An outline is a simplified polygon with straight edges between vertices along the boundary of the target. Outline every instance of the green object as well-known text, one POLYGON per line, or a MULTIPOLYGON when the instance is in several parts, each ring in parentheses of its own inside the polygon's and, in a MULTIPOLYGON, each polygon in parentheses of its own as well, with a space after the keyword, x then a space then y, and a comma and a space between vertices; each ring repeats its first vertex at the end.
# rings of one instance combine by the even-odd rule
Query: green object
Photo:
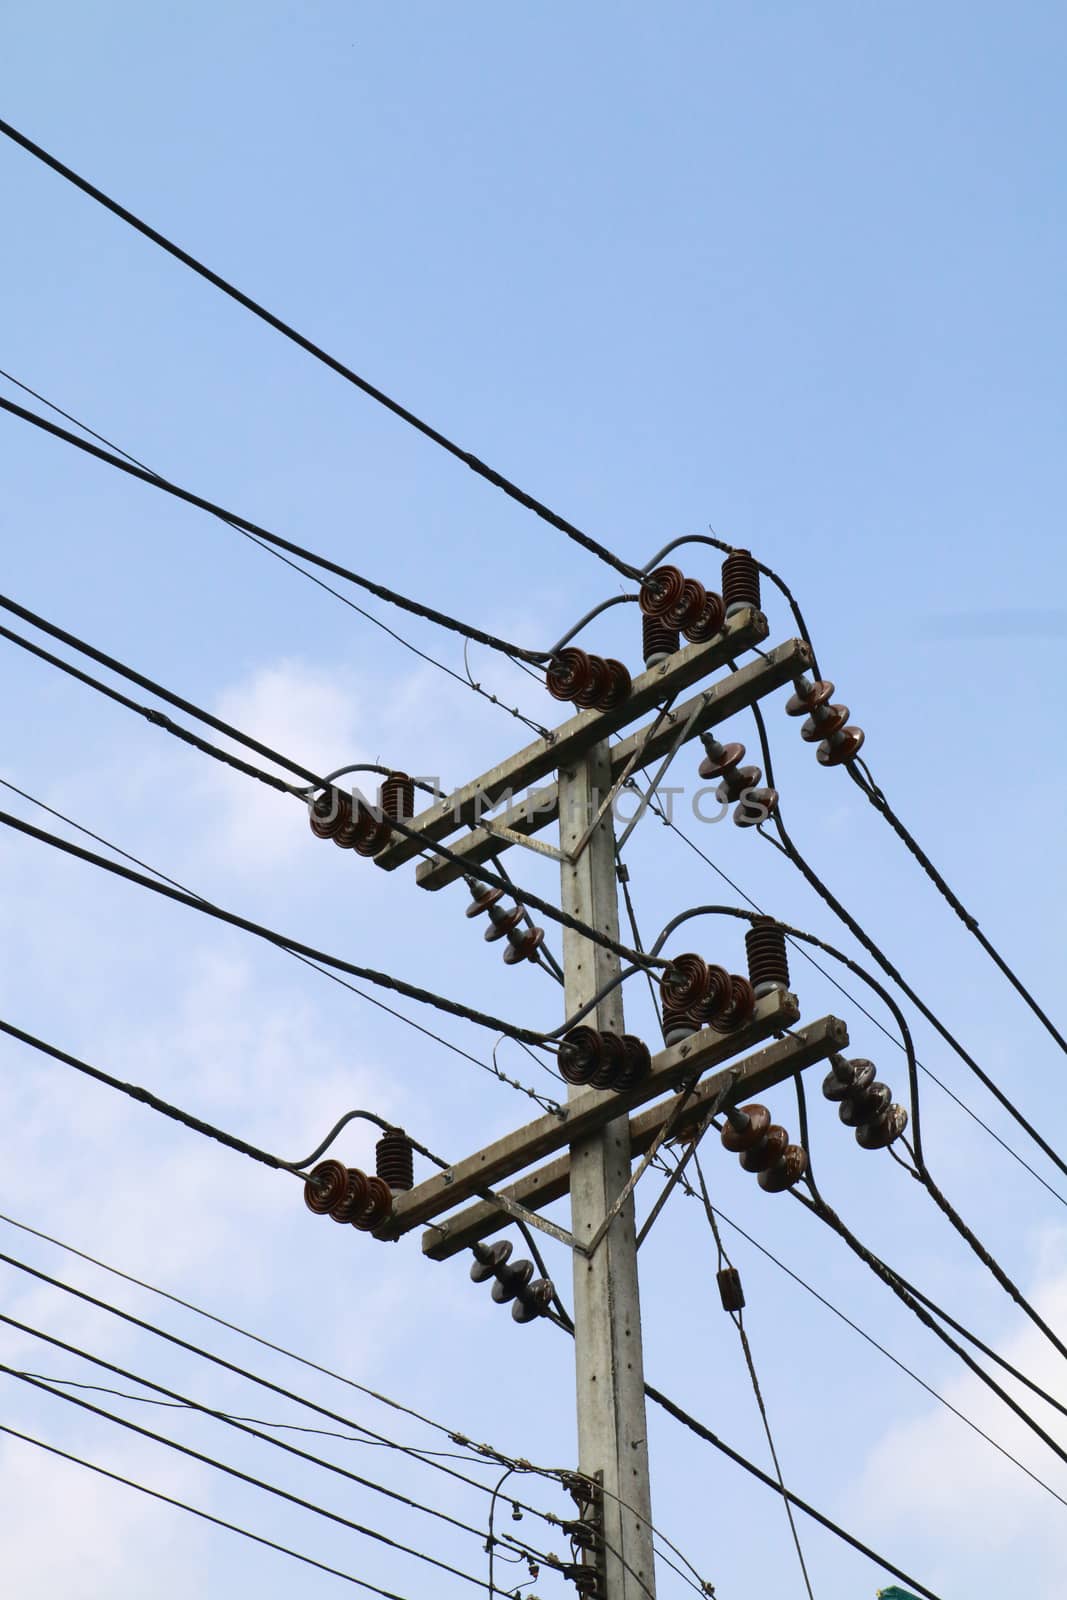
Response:
POLYGON ((897 1586, 893 1586, 878 1591, 878 1600, 918 1600, 918 1598, 909 1592, 904 1590, 897 1586))

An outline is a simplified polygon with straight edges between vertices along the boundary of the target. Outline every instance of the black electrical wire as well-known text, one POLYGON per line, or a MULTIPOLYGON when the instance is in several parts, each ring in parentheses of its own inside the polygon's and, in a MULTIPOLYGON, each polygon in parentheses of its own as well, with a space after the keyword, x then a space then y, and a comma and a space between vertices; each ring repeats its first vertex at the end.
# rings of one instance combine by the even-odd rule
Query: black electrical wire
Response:
MULTIPOLYGON (((437 658, 417 646, 384 622, 298 563, 228 519, 223 519, 236 532, 267 554, 283 563, 385 633, 414 655, 500 707, 539 735, 546 736, 548 731, 515 708, 508 705, 437 658)), ((161 476, 135 456, 5 370, 0 367, 0 376, 37 400, 109 449, 156 477, 161 476)))
MULTIPOLYGON (((406 1507, 432 1517, 480 1539, 483 1531, 475 1526, 380 1483, 273 1436, 228 1413, 203 1404, 85 1350, 0 1312, 0 1322, 20 1332, 126 1380, 131 1381, 166 1397, 171 1404, 209 1417, 311 1464, 321 1468, 406 1507)), ((27 1381, 41 1383, 53 1394, 62 1393, 39 1375, 8 1368, 9 1372, 27 1381)), ((348 1525, 373 1538, 381 1537, 375 1532, 354 1524, 348 1525)), ((513 1548, 528 1549, 526 1541, 510 1540, 513 1548)))
POLYGON ((161 1444, 187 1457, 323 1518, 458 1577, 482 1589, 486 1587, 483 1581, 439 1559, 304 1498, 168 1437, 146 1428, 77 1396, 66 1393, 1 1362, 0 1370, 35 1389, 49 1394, 135 1434, 161 1444))
POLYGON ((0 120, 0 132, 113 214, 350 383, 460 461, 511 498, 626 577, 637 581, 640 571, 625 561, 398 403, 351 369, 117 202, 7 122, 0 120))
POLYGON ((231 1532, 318 1570, 339 1578, 387 1600, 407 1600, 404 1596, 377 1586, 217 1516, 75 1455, 0 1422, 0 1431, 45 1451, 58 1458, 79 1466, 170 1506, 183 1510, 215 1526, 231 1532))

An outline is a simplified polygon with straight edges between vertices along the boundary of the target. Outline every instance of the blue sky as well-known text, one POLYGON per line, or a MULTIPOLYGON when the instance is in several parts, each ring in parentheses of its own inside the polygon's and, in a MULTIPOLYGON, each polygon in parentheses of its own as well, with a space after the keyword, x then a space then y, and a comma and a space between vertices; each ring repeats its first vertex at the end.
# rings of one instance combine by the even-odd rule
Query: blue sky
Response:
MULTIPOLYGON (((1059 666, 1063 648, 1063 12, 1054 6, 587 6, 194 4, 43 4, 3 18, 2 115, 559 512, 637 562, 674 535, 713 528, 780 569, 802 602, 825 670, 865 730, 872 771, 987 931, 1053 1009, 1062 991, 1063 899, 1059 666)), ((508 637, 543 644, 621 581, 4 141, 1 366, 169 476, 289 536, 508 637)), ((424 1264, 415 1240, 387 1250, 312 1220, 288 1184, 11 1045, 3 1046, 4 1210, 519 1454, 560 1465, 574 1459, 570 1349, 549 1327, 516 1329, 457 1264, 424 1264)), ((522 728, 227 529, 3 418, 5 592, 313 767, 377 758, 458 781, 523 743, 522 728)), ((281 955, 4 833, 3 1016, 287 1155, 309 1148, 348 1105, 372 1103, 451 1158, 526 1118, 530 1102, 281 955)), ((555 1025, 559 1003, 540 973, 505 969, 464 919, 462 887, 434 895, 314 844, 298 811, 3 644, 9 732, 0 774, 217 901, 312 942, 529 1023, 555 1025)), ((1067 1551, 1062 1509, 746 1244, 728 1239, 746 1283, 748 1326, 789 1483, 950 1600, 981 1583, 1052 1600, 1067 1551)), ((785 817, 800 848, 1055 1145, 1064 1117, 1055 1049, 842 773, 821 771, 777 695, 768 708, 785 817)), ((8 1440, 0 1523, 15 1575, 71 1597, 216 1594, 253 1581, 266 1597, 338 1586, 33 1455, 8 1440), (70 1537, 49 1538, 57 1501, 70 1537)), ((899 1168, 859 1151, 815 1094, 812 1149, 826 1194, 863 1237, 1039 1378, 1058 1382, 1052 1356, 899 1168)), ((762 1464, 766 1451, 736 1339, 717 1304, 713 1247, 696 1205, 676 1198, 642 1252, 647 1375, 762 1464)), ((1067 1477, 826 1231, 708 1149, 708 1180, 727 1213, 1066 1495, 1067 1477)), ((650 1415, 654 1516, 726 1599, 800 1589, 781 1506, 666 1418, 650 1415)), ((1067 1316, 1067 1238, 1061 1205, 929 1082, 924 1092, 929 1166, 981 1235, 1060 1325, 1067 1316)), ((45 1438, 416 1595, 428 1581, 418 1568, 240 1490, 5 1379, 6 1418, 45 1438)), ((235 1386, 3 1270, 7 1312, 218 1404, 239 1403, 235 1386)), ((851 950, 847 933, 756 835, 692 826, 700 845, 761 905, 851 950)), ((639 920, 648 937, 687 904, 729 898, 720 880, 652 819, 628 848, 639 920)), ((793 976, 806 1018, 834 1010, 902 1097, 902 1056, 855 1008, 800 964, 793 976)), ((872 1596, 888 1576, 801 1522, 818 1600, 872 1596)), ((348 1490, 164 1412, 162 1427, 360 1515, 348 1490)), ((929 1028, 915 1024, 921 1059, 1028 1160, 1023 1138, 929 1028)), ((473 676, 539 720, 554 713, 539 687, 475 646, 473 676)), ((4 1248, 136 1310, 137 1296, 4 1228, 4 1248)), ((639 663, 630 607, 590 634, 590 647, 639 663)), ((5 1331, 3 1361, 59 1376, 90 1376, 5 1331)), ((458 641, 404 618, 400 631, 462 672, 458 641)), ((739 925, 706 923, 702 948, 737 967, 739 925)), ((553 869, 525 855, 511 871, 543 895, 557 893, 553 869)), ((439 1031, 486 1058, 491 1040, 449 1021, 439 1031)), ((788 611, 766 595, 774 640, 793 633, 788 611)), ((650 1034, 648 996, 632 990, 630 1025, 650 1034)), ((795 1133, 795 1103, 784 1087, 769 1102, 795 1133)), ((341 1153, 366 1166, 371 1145, 357 1132, 341 1153)), ((714 586, 718 563, 699 554, 686 567, 714 586)), ((501 1061, 523 1079, 533 1066, 508 1046, 501 1061)), ((550 1265, 569 1299, 569 1262, 556 1250, 550 1265)))

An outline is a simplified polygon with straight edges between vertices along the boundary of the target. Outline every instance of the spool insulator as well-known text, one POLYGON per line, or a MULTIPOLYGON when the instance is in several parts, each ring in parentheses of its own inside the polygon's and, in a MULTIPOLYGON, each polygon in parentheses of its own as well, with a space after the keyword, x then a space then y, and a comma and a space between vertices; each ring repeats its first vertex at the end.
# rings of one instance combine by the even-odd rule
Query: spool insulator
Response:
POLYGON ((331 1159, 319 1163, 305 1181, 304 1196, 307 1207, 316 1215, 326 1215, 345 1195, 348 1184, 348 1170, 341 1162, 331 1159))
POLYGON ((475 882, 472 886, 473 898, 466 908, 465 915, 469 918, 474 918, 484 913, 492 906, 496 904, 504 897, 505 891, 500 887, 478 886, 475 882))
POLYGON ((552 697, 562 701, 572 701, 590 680, 590 658, 584 651, 576 647, 568 647, 557 654, 550 662, 546 670, 546 686, 552 697))
POLYGON ((664 1041, 667 1046, 672 1046, 700 1031, 702 1024, 701 1020, 694 1016, 692 1009, 674 1005, 669 1001, 663 999, 661 1007, 661 1022, 664 1041))
POLYGON ((765 1192, 781 1192, 794 1186, 806 1173, 808 1166, 807 1152, 800 1146, 789 1144, 781 1157, 773 1166, 759 1174, 758 1183, 765 1192))
POLYGON ((529 927, 522 930, 514 929, 508 934, 508 944, 503 953, 503 961, 509 965, 515 965, 525 960, 534 961, 545 937, 544 929, 539 927, 529 927))
POLYGON ((616 1092, 623 1093, 635 1087, 647 1077, 651 1069, 651 1056, 647 1045, 639 1038, 630 1034, 624 1034, 621 1041, 623 1049, 623 1062, 613 1085, 616 1092))
POLYGON ((572 697, 576 705, 582 709, 594 709, 599 707, 602 700, 608 691, 611 678, 611 672, 604 658, 592 654, 587 657, 589 665, 587 679, 578 691, 572 697))
POLYGON ((608 710, 625 702, 632 692, 632 680, 628 668, 621 662, 614 658, 607 658, 605 663, 608 673, 607 685, 598 703, 598 709, 608 710))
POLYGON ((908 1121, 908 1113, 901 1105, 893 1104, 876 1122, 855 1128, 855 1137, 858 1144, 865 1149, 875 1149, 888 1147, 905 1131, 908 1121))
POLYGON ((360 1169, 348 1168, 347 1173, 348 1182, 345 1194, 329 1212, 331 1219, 340 1224, 352 1224, 365 1208, 369 1198, 367 1177, 360 1169))
POLYGON ((716 964, 707 964, 707 987, 703 999, 696 1004, 694 1011, 703 1023, 710 1023, 712 1019, 730 1007, 733 1002, 733 992, 730 974, 722 967, 716 964))
POLYGON ((865 734, 858 726, 848 726, 838 731, 817 746, 816 757, 821 765, 831 767, 846 763, 854 759, 865 741, 865 734))
POLYGON ((805 717, 815 712, 830 701, 835 691, 835 683, 825 680, 810 680, 803 678, 795 681, 795 691, 786 704, 786 714, 792 717, 805 717))
POLYGON ((789 1144, 789 1136, 787 1130, 780 1125, 771 1124, 757 1143, 739 1155, 739 1162, 743 1169, 751 1173, 759 1173, 769 1170, 785 1152, 789 1144))
POLYGON ((770 1113, 766 1107, 757 1103, 752 1103, 728 1112, 721 1134, 722 1145, 729 1152, 739 1154, 751 1148, 760 1141, 771 1125, 770 1113))
POLYGON ((842 703, 822 707, 802 723, 800 731, 802 740, 807 743, 817 743, 821 740, 828 739, 847 724, 850 714, 849 708, 842 703))
POLYGON ((725 778, 737 769, 745 754, 745 745, 738 743, 720 744, 711 734, 704 734, 701 739, 707 755, 698 768, 699 777, 708 781, 718 778, 725 778))
POLYGON ((581 1085, 589 1083, 600 1064, 602 1053, 601 1036, 598 1030, 586 1025, 580 1025, 570 1029, 561 1042, 557 1056, 557 1066, 564 1079, 570 1084, 581 1085))
POLYGON ((385 1131, 376 1144, 375 1155, 376 1174, 395 1192, 410 1190, 414 1184, 414 1155, 412 1143, 402 1128, 392 1128, 385 1131))
POLYGON ((334 838, 349 821, 351 816, 351 801, 340 791, 331 789, 316 798, 309 808, 309 824, 315 837, 325 840, 334 838))
POLYGON ((788 990, 790 979, 785 932, 770 918, 761 917, 755 920, 745 935, 746 954, 750 980, 758 998, 776 989, 788 990))
POLYGON ((707 964, 698 954, 687 953, 672 959, 660 982, 661 998, 675 1007, 687 1009, 702 1002, 708 994, 709 976, 707 964))
POLYGON ((411 776, 399 771, 391 771, 382 783, 379 794, 379 808, 385 816, 406 821, 414 815, 415 786, 411 776))
POLYGON ((729 1266, 717 1271, 717 1282, 724 1311, 734 1313, 744 1309, 745 1302, 740 1275, 736 1268, 729 1266))
POLYGON ((392 1213, 393 1205, 392 1194, 388 1185, 375 1174, 366 1178, 367 1190, 367 1199, 364 1209, 353 1220, 353 1226, 360 1231, 372 1231, 386 1221, 392 1213))
POLYGON ((683 630, 697 622, 703 613, 707 599, 707 593, 702 583, 695 579, 685 578, 678 599, 664 615, 664 619, 672 626, 676 626, 683 630))
POLYGON ((680 639, 678 631, 669 627, 661 618, 642 615, 642 652, 646 667, 651 668, 657 665, 680 649, 680 639))
POLYGON ((758 612, 761 608, 760 571, 750 552, 744 549, 732 550, 722 563, 722 594, 727 618, 737 610, 751 606, 758 612))
POLYGON ((699 616, 694 620, 684 625, 683 630, 687 640, 696 643, 705 642, 718 635, 722 630, 725 619, 725 609, 722 597, 713 591, 706 591, 704 607, 699 616))
POLYGON ((539 1278, 531 1281, 519 1292, 512 1306, 511 1316, 517 1323, 524 1324, 546 1314, 550 1307, 555 1293, 554 1285, 549 1279, 539 1278))
POLYGON ((503 1266, 511 1256, 513 1248, 511 1241, 505 1239, 488 1246, 478 1241, 471 1247, 476 1259, 470 1269, 470 1279, 475 1282, 484 1282, 496 1277, 499 1268, 503 1266))
POLYGON ((710 1024, 716 1032, 727 1033, 742 1027, 752 1016, 756 1003, 756 996, 752 985, 747 978, 737 974, 730 974, 731 996, 729 1004, 710 1019, 710 1024))
POLYGON ((639 602, 641 612, 649 617, 663 618, 679 601, 685 581, 681 572, 677 567, 667 565, 656 569, 642 580, 639 602))
POLYGON ((767 787, 756 787, 747 789, 733 811, 733 822, 737 827, 748 828, 759 825, 770 818, 777 811, 779 797, 777 790, 767 787))
POLYGON ((496 942, 506 937, 522 919, 522 906, 516 905, 506 909, 494 905, 489 908, 490 925, 485 929, 484 938, 486 942, 496 942))
POLYGON ((513 1300, 531 1281, 534 1269, 532 1262, 522 1259, 501 1266, 497 1271, 496 1278, 491 1291, 493 1300, 499 1304, 505 1304, 513 1300))

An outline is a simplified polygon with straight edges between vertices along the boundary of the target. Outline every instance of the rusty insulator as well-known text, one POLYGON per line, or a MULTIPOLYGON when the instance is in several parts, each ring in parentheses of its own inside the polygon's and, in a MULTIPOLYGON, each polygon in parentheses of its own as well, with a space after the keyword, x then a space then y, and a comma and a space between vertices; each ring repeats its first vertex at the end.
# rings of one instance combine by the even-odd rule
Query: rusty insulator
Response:
POLYGON ((700 735, 706 754, 698 769, 699 776, 706 781, 718 778, 722 779, 733 773, 739 766, 745 755, 745 745, 738 743, 721 744, 710 732, 700 735))
POLYGON ((341 1162, 331 1159, 318 1163, 305 1182, 304 1192, 305 1204, 315 1215, 327 1215, 343 1198, 348 1188, 348 1170, 341 1162))
POLYGON ((737 549, 731 551, 722 564, 722 594, 727 619, 740 609, 751 607, 758 611, 761 607, 760 571, 749 550, 737 549))
POLYGON ((700 1004, 709 992, 709 974, 706 962, 697 954, 687 953, 673 958, 660 981, 661 998, 666 1002, 680 1009, 686 1009, 700 1004))
POLYGON ((568 647, 561 651, 550 661, 546 670, 546 686, 552 697, 562 701, 573 700, 588 683, 590 674, 590 657, 582 650, 576 647, 568 647))
POLYGON ((696 643, 705 642, 716 636, 722 630, 725 618, 725 609, 722 597, 713 591, 707 591, 703 608, 698 617, 683 626, 683 631, 688 641, 696 643))
POLYGON ((309 822, 311 830, 317 838, 326 840, 332 839, 344 828, 351 818, 351 804, 347 796, 338 790, 330 789, 315 799, 309 807, 309 822))
POLYGON ((391 771, 381 785, 379 793, 379 808, 386 817, 403 820, 411 818, 414 814, 415 787, 412 778, 405 773, 398 771, 391 771))
POLYGON ((368 1179, 361 1169, 350 1167, 347 1171, 347 1186, 344 1195, 330 1211, 330 1218, 340 1224, 352 1224, 366 1207, 369 1199, 368 1179))
POLYGON ((663 614, 663 618, 669 625, 678 627, 684 631, 698 621, 703 614, 707 600, 707 593, 703 585, 697 579, 684 578, 677 601, 663 614))
POLYGON ((746 953, 750 979, 757 999, 776 990, 788 990, 790 979, 786 942, 783 930, 769 917, 760 917, 754 921, 745 936, 746 953))
POLYGON ((840 1121, 854 1129, 857 1142, 865 1149, 885 1148, 905 1131, 908 1119, 906 1109, 892 1102, 892 1092, 888 1086, 876 1080, 876 1069, 870 1061, 858 1058, 849 1060, 835 1054, 830 1057, 831 1069, 823 1081, 822 1090, 824 1097, 838 1104, 840 1121))
POLYGON ((389 1185, 375 1174, 366 1178, 367 1198, 364 1208, 352 1221, 352 1225, 359 1231, 372 1231, 386 1221, 392 1215, 393 1203, 392 1195, 389 1185))
POLYGON ((505 892, 503 888, 477 884, 477 880, 467 879, 468 885, 471 890, 473 898, 466 908, 465 915, 469 918, 473 918, 483 914, 500 901, 504 896, 505 892))
POLYGON ((618 1093, 625 1093, 635 1087, 647 1077, 651 1069, 651 1056, 647 1045, 639 1037, 629 1034, 624 1034, 621 1040, 623 1051, 623 1060, 612 1087, 618 1093))
POLYGON ((734 809, 732 819, 735 825, 742 828, 754 827, 769 819, 777 809, 779 797, 777 790, 769 787, 749 787, 743 793, 734 809))
POLYGON ((503 953, 503 961, 509 965, 515 965, 525 960, 534 961, 545 937, 543 927, 528 927, 521 930, 517 927, 510 930, 507 935, 508 944, 503 953))
POLYGON ((676 1005, 664 998, 661 1005, 661 1025, 665 1044, 670 1047, 698 1032, 703 1023, 692 1009, 676 1005))
POLYGON ((506 909, 495 904, 488 907, 489 924, 483 936, 486 942, 496 942, 506 937, 520 922, 523 914, 521 906, 515 905, 506 909))
POLYGON ((740 1275, 736 1268, 729 1266, 717 1271, 717 1281, 723 1310, 729 1313, 738 1312, 744 1308, 745 1302, 740 1275))
POLYGON ((647 668, 652 668, 680 649, 680 640, 678 631, 668 626, 661 618, 642 615, 642 653, 647 668))
POLYGON ((646 616, 662 618, 679 602, 685 580, 677 567, 667 565, 657 568, 642 580, 639 599, 640 610, 646 616))
POLYGON ((744 976, 730 973, 731 997, 729 1003, 709 1019, 711 1027, 717 1032, 728 1033, 737 1029, 750 1019, 755 1008, 756 998, 752 985, 744 976))
POLYGON ((602 1054, 600 1032, 588 1025, 579 1025, 569 1030, 561 1042, 557 1056, 557 1066, 564 1079, 570 1084, 582 1085, 590 1082, 600 1063, 602 1054))
POLYGON ((411 1190, 414 1183, 413 1145, 402 1128, 390 1128, 384 1132, 376 1144, 375 1153, 376 1174, 394 1192, 411 1190))
POLYGON ((745 1170, 757 1174, 760 1187, 769 1192, 779 1192, 794 1185, 807 1171, 807 1156, 802 1147, 790 1144, 786 1129, 771 1122, 767 1108, 757 1103, 740 1108, 729 1108, 721 1136, 724 1148, 739 1155, 739 1162, 745 1170))
POLYGON ((817 746, 816 757, 821 765, 831 767, 853 760, 864 743, 865 735, 862 729, 857 726, 848 726, 836 732, 817 746))

